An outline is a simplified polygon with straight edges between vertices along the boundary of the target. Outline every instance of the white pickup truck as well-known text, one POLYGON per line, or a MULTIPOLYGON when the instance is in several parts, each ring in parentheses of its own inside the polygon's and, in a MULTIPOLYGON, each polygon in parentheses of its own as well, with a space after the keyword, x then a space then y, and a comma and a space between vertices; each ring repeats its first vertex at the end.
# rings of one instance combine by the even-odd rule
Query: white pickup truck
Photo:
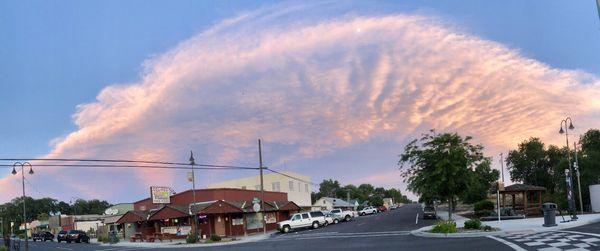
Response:
POLYGON ((334 221, 333 223, 336 224, 340 221, 349 221, 355 217, 359 216, 357 215, 359 214, 355 211, 338 209, 334 209, 329 212, 334 221))
POLYGON ((322 212, 316 211, 317 212, 303 213, 299 213, 295 214, 288 220, 282 221, 278 223, 278 230, 284 233, 288 233, 291 230, 311 227, 315 229, 319 227, 327 224, 325 216, 322 212))

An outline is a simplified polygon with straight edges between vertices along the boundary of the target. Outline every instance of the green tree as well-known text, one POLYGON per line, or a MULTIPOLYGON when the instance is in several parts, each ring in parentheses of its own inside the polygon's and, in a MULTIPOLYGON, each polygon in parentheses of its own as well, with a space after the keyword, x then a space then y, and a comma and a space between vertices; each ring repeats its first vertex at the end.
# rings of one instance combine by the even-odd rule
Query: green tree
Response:
POLYGON ((449 218, 451 219, 453 209, 457 200, 467 197, 470 185, 472 187, 476 175, 474 169, 481 165, 489 165, 489 159, 483 156, 483 146, 479 145, 474 145, 470 143, 471 137, 468 136, 464 138, 455 133, 446 133, 437 135, 424 134, 422 138, 414 140, 407 144, 403 152, 400 156, 399 164, 405 181, 408 185, 408 189, 412 191, 421 197, 430 200, 443 200, 448 202, 449 206, 449 218))
POLYGON ((559 160, 552 159, 552 163, 549 154, 550 152, 546 150, 543 142, 538 138, 531 138, 521 143, 520 143, 517 150, 510 151, 506 160, 507 166, 510 173, 511 180, 527 184, 545 187, 551 193, 555 191, 554 168, 553 168, 560 160, 559 153, 556 147, 551 146, 553 157, 555 153, 559 160))

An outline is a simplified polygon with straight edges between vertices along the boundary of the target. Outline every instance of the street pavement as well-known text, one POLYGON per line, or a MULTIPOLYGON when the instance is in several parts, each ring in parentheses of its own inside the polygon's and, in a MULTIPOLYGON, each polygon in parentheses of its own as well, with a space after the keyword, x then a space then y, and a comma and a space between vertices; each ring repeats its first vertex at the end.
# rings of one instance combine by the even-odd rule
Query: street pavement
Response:
POLYGON ((30 243, 30 250, 195 250, 199 249, 208 250, 359 250, 461 250, 537 250, 543 248, 551 248, 545 250, 559 250, 563 247, 574 247, 585 248, 579 250, 599 250, 595 238, 599 241, 600 223, 566 230, 549 232, 539 235, 535 233, 516 233, 504 236, 464 238, 436 238, 418 237, 411 235, 409 231, 433 224, 433 220, 416 219, 417 213, 421 214, 419 204, 410 204, 399 209, 377 214, 359 217, 349 222, 345 222, 316 229, 301 230, 285 234, 274 234, 269 238, 261 241, 209 247, 209 246, 189 248, 180 247, 153 249, 134 247, 103 246, 96 244, 73 244, 51 242, 39 243, 30 243), (561 244, 550 245, 561 241, 569 240, 568 246, 561 244), (542 245, 533 245, 538 243, 545 243, 542 245))
POLYGON ((511 246, 516 250, 579 250, 583 251, 588 250, 600 250, 600 223, 596 223, 588 225, 556 231, 540 232, 530 232, 516 233, 503 236, 499 236, 491 238, 499 241, 511 246))

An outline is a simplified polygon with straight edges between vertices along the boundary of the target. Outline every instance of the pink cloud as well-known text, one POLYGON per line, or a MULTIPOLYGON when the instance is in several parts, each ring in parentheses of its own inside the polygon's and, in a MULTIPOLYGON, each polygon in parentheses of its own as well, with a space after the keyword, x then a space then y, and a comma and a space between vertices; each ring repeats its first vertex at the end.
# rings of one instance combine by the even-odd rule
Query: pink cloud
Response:
MULTIPOLYGON (((259 11, 226 21, 182 43, 164 54, 146 62, 144 74, 136 83, 110 86, 101 91, 95 102, 80 105, 73 117, 77 130, 53 142, 54 150, 47 156, 172 160, 187 160, 187 153, 192 149, 202 157, 202 162, 256 166, 256 138, 262 138, 271 145, 267 157, 270 164, 281 164, 334 154, 339 150, 386 137, 400 149, 407 139, 419 136, 423 129, 435 128, 439 131, 456 131, 474 136, 488 147, 491 154, 507 150, 528 136, 539 136, 549 143, 560 144, 563 139, 555 135, 560 119, 571 114, 580 129, 597 125, 600 108, 600 82, 597 77, 580 71, 551 68, 543 63, 523 56, 501 44, 457 31, 435 17, 413 15, 359 16, 313 22, 270 25, 276 21, 270 12, 259 11)), ((145 191, 148 185, 160 183, 187 189, 182 171, 130 171, 100 170, 95 186, 112 182, 113 190, 89 190, 84 182, 66 186, 78 192, 105 198, 122 198, 113 191, 145 191)), ((382 171, 356 168, 366 176, 363 181, 381 184, 399 179, 382 171)), ((14 186, 7 177, 0 179, 0 200, 10 200, 14 186)), ((57 170, 43 170, 56 182, 68 181, 73 174, 59 174, 57 170)), ((34 177, 52 196, 61 192, 50 182, 34 177)), ((391 164, 397 156, 390 156, 391 164)))

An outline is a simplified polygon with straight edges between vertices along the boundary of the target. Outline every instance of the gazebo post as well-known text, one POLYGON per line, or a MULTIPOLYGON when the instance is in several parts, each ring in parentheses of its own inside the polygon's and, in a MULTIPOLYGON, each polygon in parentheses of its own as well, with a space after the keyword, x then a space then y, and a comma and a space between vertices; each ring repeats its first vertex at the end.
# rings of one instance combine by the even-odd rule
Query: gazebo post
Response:
POLYGON ((523 191, 524 209, 524 213, 526 217, 528 214, 528 204, 527 191, 523 191))
POLYGON ((513 193, 511 194, 512 198, 512 205, 511 203, 513 210, 516 210, 516 207, 515 202, 516 204, 515 200, 515 196, 517 196, 513 193))

